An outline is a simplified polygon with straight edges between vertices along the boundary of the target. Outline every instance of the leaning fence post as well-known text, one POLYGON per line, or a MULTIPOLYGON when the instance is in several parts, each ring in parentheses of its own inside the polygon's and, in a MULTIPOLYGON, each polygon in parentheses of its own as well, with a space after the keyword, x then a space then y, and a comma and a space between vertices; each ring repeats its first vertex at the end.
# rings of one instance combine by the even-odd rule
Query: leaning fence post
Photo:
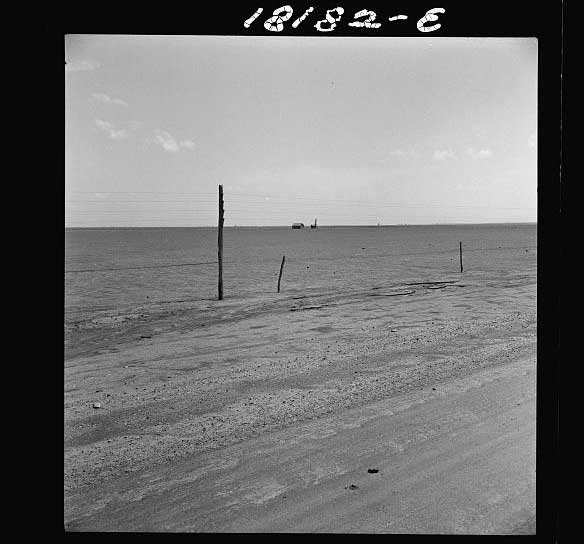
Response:
POLYGON ((277 291, 279 294, 280 290, 280 285, 283 269, 285 261, 285 255, 284 255, 281 263, 278 281, 277 291))

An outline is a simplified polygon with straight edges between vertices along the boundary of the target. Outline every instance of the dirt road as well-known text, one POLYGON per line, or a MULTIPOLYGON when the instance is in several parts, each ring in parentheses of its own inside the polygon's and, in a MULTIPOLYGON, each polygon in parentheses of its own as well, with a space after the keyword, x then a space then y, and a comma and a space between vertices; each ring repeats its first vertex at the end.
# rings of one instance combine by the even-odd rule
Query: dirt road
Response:
POLYGON ((517 360, 433 387, 423 388, 336 415, 304 423, 164 467, 146 471, 91 488, 84 496, 84 514, 69 521, 68 530, 139 531, 319 532, 533 534, 535 530, 535 364, 534 358, 517 360))

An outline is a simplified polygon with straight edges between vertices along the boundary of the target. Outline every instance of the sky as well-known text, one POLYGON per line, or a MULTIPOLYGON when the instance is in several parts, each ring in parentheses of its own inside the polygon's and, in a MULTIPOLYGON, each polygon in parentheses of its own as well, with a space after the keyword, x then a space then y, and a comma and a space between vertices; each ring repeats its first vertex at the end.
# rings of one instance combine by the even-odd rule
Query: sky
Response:
POLYGON ((67 35, 65 39, 65 227, 217 226, 218 184, 224 185, 226 226, 308 224, 318 218, 318 225, 346 225, 529 222, 537 221, 537 39, 416 37, 402 38, 67 35))

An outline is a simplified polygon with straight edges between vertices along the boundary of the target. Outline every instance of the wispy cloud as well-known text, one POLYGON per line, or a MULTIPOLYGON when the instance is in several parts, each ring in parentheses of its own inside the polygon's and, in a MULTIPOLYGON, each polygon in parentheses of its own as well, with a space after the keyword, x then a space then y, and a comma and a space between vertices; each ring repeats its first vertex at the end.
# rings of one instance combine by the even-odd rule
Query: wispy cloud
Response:
POLYGON ((478 151, 471 147, 467 149, 467 153, 471 158, 476 159, 484 159, 489 158, 493 155, 491 150, 487 148, 478 150, 478 151))
POLYGON ((442 161, 455 158, 455 155, 453 151, 449 150, 435 150, 433 154, 433 159, 435 160, 442 161))
POLYGON ((537 133, 533 132, 528 139, 528 143, 527 141, 529 147, 535 149, 537 146, 537 133))
POLYGON ((124 129, 116 129, 112 123, 100 119, 96 119, 95 122, 96 126, 107 134, 111 139, 118 140, 124 139, 128 137, 128 131, 124 129))
POLYGON ((104 93, 94 93, 90 96, 95 100, 102 103, 109 104, 119 105, 121 106, 128 107, 128 103, 121 99, 117 98, 112 98, 108 95, 104 93))
POLYGON ((195 143, 193 140, 189 139, 178 141, 168 132, 157 128, 154 132, 154 137, 153 142, 158 144, 166 151, 176 153, 183 149, 195 150, 195 143))
POLYGON ((101 66, 100 62, 89 60, 79 60, 75 61, 70 61, 65 64, 65 71, 69 72, 90 71, 95 70, 101 66))
POLYGON ((189 139, 188 139, 180 142, 179 145, 184 148, 191 150, 194 150, 195 148, 195 142, 189 139))
POLYGON ((166 151, 175 153, 179 151, 180 148, 177 142, 171 134, 165 131, 156 128, 154 135, 154 141, 160 145, 166 151))

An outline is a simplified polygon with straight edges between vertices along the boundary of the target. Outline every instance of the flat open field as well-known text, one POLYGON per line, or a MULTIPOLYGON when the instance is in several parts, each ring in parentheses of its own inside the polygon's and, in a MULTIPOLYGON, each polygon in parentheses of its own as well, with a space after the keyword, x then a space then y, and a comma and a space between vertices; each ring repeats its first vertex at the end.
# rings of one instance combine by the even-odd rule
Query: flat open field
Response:
POLYGON ((67 329, 65 359, 65 525, 68 530, 124 531, 478 533, 535 533, 535 438, 536 298, 535 251, 514 269, 494 266, 489 270, 426 274, 421 281, 363 283, 340 289, 313 288, 213 301, 158 306, 158 311, 103 313, 96 319, 76 322, 67 329))

